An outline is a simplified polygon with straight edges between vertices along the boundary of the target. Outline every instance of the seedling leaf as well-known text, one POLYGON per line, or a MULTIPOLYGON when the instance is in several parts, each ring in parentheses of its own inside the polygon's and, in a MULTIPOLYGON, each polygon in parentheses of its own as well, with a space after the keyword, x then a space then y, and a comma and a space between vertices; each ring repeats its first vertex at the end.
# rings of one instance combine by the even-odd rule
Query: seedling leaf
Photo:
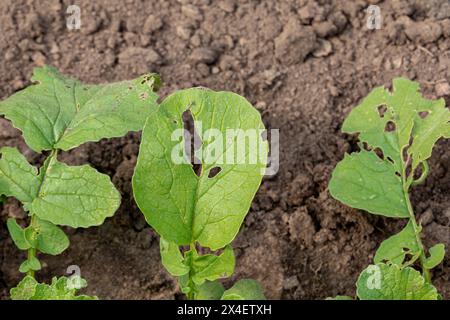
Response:
POLYGON ((32 276, 25 276, 19 284, 14 288, 12 288, 10 292, 12 300, 95 300, 98 298, 94 296, 76 295, 77 289, 70 287, 69 278, 63 277, 58 278, 54 277, 50 285, 38 283, 32 276))
POLYGON ((50 222, 42 220, 37 218, 35 221, 35 225, 27 227, 28 230, 34 227, 35 239, 35 248, 41 252, 47 254, 53 255, 57 255, 63 252, 68 248, 70 243, 68 238, 62 229, 50 222))
POLYGON ((7 227, 13 241, 17 247, 21 250, 27 250, 32 247, 31 246, 29 242, 27 240, 25 234, 25 230, 17 224, 16 220, 10 217, 7 221, 7 227))
POLYGON ((222 296, 221 300, 266 300, 261 285, 256 281, 252 279, 242 279, 235 283, 232 288, 225 291, 222 296))
POLYGON ((68 150, 88 141, 97 141, 103 138, 119 137, 130 131, 139 131, 143 126, 146 118, 152 111, 158 97, 153 91, 155 83, 160 82, 156 75, 146 75, 134 80, 101 85, 85 85, 77 80, 62 75, 54 68, 47 66, 34 69, 32 80, 35 84, 17 93, 0 103, 0 113, 13 122, 14 126, 22 131, 25 140, 29 147, 37 152, 54 149, 68 150))
POLYGON ((379 159, 375 153, 362 150, 362 151, 350 155, 346 154, 343 160, 337 164, 329 184, 329 191, 334 198, 352 207, 364 210, 374 214, 379 214, 390 217, 408 218, 409 215, 402 187, 401 178, 396 175, 394 166, 385 161, 379 159))
MULTIPOLYGON (((183 130, 182 114, 189 109, 195 121, 201 121, 203 129, 198 131, 202 142, 202 153, 196 151, 196 156, 201 160, 207 157, 207 153, 214 142, 205 134, 210 128, 218 129, 224 137, 227 129, 256 130, 265 130, 260 115, 243 97, 229 92, 216 92, 204 89, 195 88, 180 91, 166 98, 155 113, 150 115, 143 132, 138 160, 133 179, 133 188, 136 201, 147 221, 162 237, 179 245, 188 245, 197 241, 200 245, 216 250, 222 248, 233 240, 237 234, 254 196, 261 182, 267 159, 268 144, 258 135, 258 147, 263 157, 257 157, 256 164, 240 163, 226 164, 220 163, 219 157, 207 163, 203 163, 200 176, 196 175, 190 163, 175 164, 171 158, 172 152, 180 145, 180 141, 173 141, 172 134, 175 130, 183 130), (212 178, 208 177, 209 170, 220 166, 221 172, 212 178)), ((222 153, 227 154, 228 141, 222 153)))
POLYGON ((161 237, 160 240, 160 248, 162 263, 169 273, 174 276, 182 276, 188 273, 190 269, 185 263, 184 258, 179 249, 179 246, 172 242, 167 241, 161 237))
POLYGON ((196 295, 196 300, 220 300, 225 290, 224 286, 221 283, 217 281, 206 281, 206 282, 199 286, 198 288, 198 292, 196 295))
POLYGON ((4 147, 0 149, 1 158, 0 161, 0 194, 3 194, 7 196, 12 196, 16 198, 24 204, 29 204, 36 197, 40 183, 37 170, 34 166, 30 165, 24 156, 15 148, 8 147, 4 147))
POLYGON ((362 300, 438 300, 438 294, 436 288, 425 281, 421 274, 417 271, 410 267, 401 268, 400 266, 394 264, 390 265, 380 263, 375 265, 371 265, 362 272, 357 282, 357 296, 362 300))
POLYGON ((26 273, 30 271, 39 271, 41 268, 41 264, 39 260, 35 257, 34 256, 26 260, 20 265, 19 270, 22 273, 26 273))
POLYGON ((228 245, 220 255, 207 254, 205 255, 198 255, 194 249, 186 253, 186 258, 190 263, 191 268, 190 275, 193 282, 197 285, 202 285, 206 280, 213 281, 217 279, 229 277, 233 274, 235 266, 235 258, 232 247, 228 245))
POLYGON ((445 256, 445 245, 443 244, 437 244, 435 245, 429 249, 430 257, 427 258, 424 265, 426 268, 431 269, 435 267, 440 264, 443 260, 445 256))
POLYGON ((111 182, 108 176, 99 172, 87 165, 79 166, 67 166, 66 164, 59 162, 54 158, 50 158, 49 163, 43 165, 47 167, 39 193, 38 197, 33 200, 30 210, 40 218, 58 225, 68 226, 76 228, 81 227, 85 228, 102 224, 105 218, 112 216, 119 206, 120 202, 120 195, 111 182))
POLYGON ((411 220, 402 231, 395 235, 383 241, 377 251, 374 258, 374 263, 387 262, 391 262, 400 265, 402 265, 405 259, 407 253, 412 256, 416 256, 420 254, 420 249, 418 246, 415 236, 415 232, 411 220))

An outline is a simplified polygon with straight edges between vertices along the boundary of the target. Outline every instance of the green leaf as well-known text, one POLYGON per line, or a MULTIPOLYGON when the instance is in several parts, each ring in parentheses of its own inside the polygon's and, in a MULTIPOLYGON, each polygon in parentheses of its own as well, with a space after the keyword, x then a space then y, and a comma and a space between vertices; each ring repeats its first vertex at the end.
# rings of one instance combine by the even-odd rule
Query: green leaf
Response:
POLYGON ((79 288, 73 288, 70 283, 70 279, 65 277, 58 278, 54 277, 50 285, 38 283, 32 276, 25 276, 16 288, 11 289, 11 299, 14 300, 94 300, 99 299, 95 296, 79 295, 77 297, 76 293, 79 288))
POLYGON ((23 279, 22 279, 16 287, 11 289, 10 291, 10 295, 12 300, 30 300, 33 296, 35 292, 38 282, 31 276, 26 275, 23 279))
POLYGON ((21 250, 27 250, 32 247, 31 246, 29 242, 27 240, 25 234, 25 230, 17 224, 16 220, 10 217, 7 221, 7 227, 13 241, 17 247, 21 250))
POLYGON ((259 153, 254 149, 247 148, 248 154, 236 152, 233 161, 230 151, 242 137, 238 135, 225 140, 227 130, 265 130, 260 115, 243 97, 229 92, 216 92, 204 89, 195 88, 180 91, 166 98, 155 113, 150 115, 143 132, 138 160, 133 179, 134 196, 147 221, 162 237, 179 245, 187 245, 197 241, 203 246, 215 250, 222 248, 233 240, 238 232, 262 179, 267 161, 268 143, 261 138, 260 133, 256 134, 255 140, 259 153), (202 148, 196 151, 196 156, 202 163, 202 171, 200 177, 195 174, 191 164, 187 160, 177 164, 173 159, 173 152, 183 155, 187 159, 184 147, 184 138, 174 139, 172 135, 179 130, 183 130, 183 112, 190 111, 195 122, 196 130, 202 141, 202 148), (210 170, 217 167, 222 169, 213 179, 208 177, 210 170), (217 129, 221 135, 214 137, 209 129, 217 129), (223 146, 223 152, 213 153, 216 146, 223 146), (255 161, 243 161, 244 156, 255 161))
POLYGON ((424 267, 428 269, 432 269, 438 265, 442 262, 445 256, 445 245, 441 243, 442 244, 437 244, 432 247, 429 249, 430 257, 429 257, 425 260, 424 267))
POLYGON ((54 149, 68 150, 88 141, 97 141, 103 138, 117 137, 122 136, 129 131, 139 131, 143 126, 146 118, 152 111, 158 97, 153 91, 155 86, 159 82, 159 78, 154 74, 146 75, 134 80, 101 85, 85 85, 77 80, 62 75, 54 68, 46 66, 34 70, 32 80, 35 84, 13 95, 0 103, 0 113, 13 122, 14 126, 22 131, 25 140, 29 147, 37 152, 54 149))
POLYGON ((160 237, 160 248, 162 263, 163 265, 170 274, 174 276, 180 276, 184 275, 188 273, 190 269, 185 263, 184 258, 179 249, 178 245, 172 242, 167 241, 160 237))
POLYGON ((198 287, 198 291, 195 297, 196 300, 220 300, 225 290, 225 289, 221 283, 217 281, 207 281, 198 287))
POLYGON ((324 300, 354 300, 353 297, 341 295, 338 295, 334 297, 329 297, 324 300))
POLYGON ((34 256, 26 260, 20 265, 19 270, 22 273, 26 273, 29 271, 37 271, 41 270, 41 264, 39 260, 35 257, 34 256))
POLYGON ((193 282, 197 285, 203 284, 206 280, 211 281, 231 276, 233 274, 235 266, 235 258, 232 247, 229 244, 220 255, 209 254, 203 255, 199 255, 193 250, 186 252, 187 259, 190 263, 191 270, 190 275, 193 282))
POLYGON ((250 279, 244 279, 240 280, 233 285, 233 287, 225 291, 222 296, 221 300, 266 300, 261 285, 257 281, 250 279))
POLYGON ((374 260, 375 263, 386 262, 390 262, 398 265, 402 265, 405 259, 407 253, 413 256, 418 256, 421 251, 417 243, 416 239, 416 235, 411 220, 402 231, 395 235, 382 242, 375 255, 374 260))
POLYGON ((329 184, 329 190, 331 195, 336 199, 352 207, 365 210, 374 214, 379 214, 390 217, 408 218, 409 214, 402 187, 401 178, 395 175, 395 168, 389 163, 378 158, 375 153, 362 150, 361 151, 350 155, 346 154, 343 160, 337 164, 329 184))
POLYGON ((357 282, 357 296, 362 300, 438 300, 438 295, 437 290, 431 284, 427 283, 419 272, 410 267, 401 268, 399 265, 394 265, 381 264, 371 265, 362 272, 357 282))
POLYGON ((0 149, 1 158, 0 161, 0 194, 3 194, 7 196, 12 196, 16 198, 24 204, 31 203, 36 196, 39 188, 40 182, 37 175, 38 175, 37 169, 33 166, 29 164, 25 157, 15 148, 8 147, 4 147, 0 149))
POLYGON ((120 205, 120 195, 111 182, 108 176, 99 172, 87 165, 79 166, 69 166, 59 162, 54 158, 49 158, 48 163, 44 164, 46 167, 45 173, 38 197, 32 201, 31 211, 40 218, 57 225, 69 226, 74 228, 81 227, 85 228, 102 224, 106 217, 111 217, 120 205))
POLYGON ((29 226, 28 228, 33 228, 33 230, 35 241, 35 248, 41 252, 47 254, 53 255, 57 255, 63 252, 68 248, 70 243, 68 238, 62 229, 54 225, 53 223, 36 218, 35 221, 35 226, 29 226))
POLYGON ((360 145, 366 144, 371 151, 362 151, 348 156, 338 165, 333 173, 329 188, 333 197, 347 205, 374 213, 391 217, 408 217, 408 213, 404 190, 408 190, 414 179, 412 174, 419 165, 430 157, 433 146, 439 138, 446 136, 450 126, 450 112, 446 107, 443 99, 435 101, 424 99, 418 91, 420 85, 406 79, 398 78, 393 81, 393 94, 381 87, 374 89, 349 115, 344 122, 342 130, 347 133, 359 133, 360 145), (409 158, 412 164, 411 170, 407 170, 409 158), (382 159, 376 154, 376 150, 382 153, 382 159), (386 112, 381 112, 384 107, 386 112))

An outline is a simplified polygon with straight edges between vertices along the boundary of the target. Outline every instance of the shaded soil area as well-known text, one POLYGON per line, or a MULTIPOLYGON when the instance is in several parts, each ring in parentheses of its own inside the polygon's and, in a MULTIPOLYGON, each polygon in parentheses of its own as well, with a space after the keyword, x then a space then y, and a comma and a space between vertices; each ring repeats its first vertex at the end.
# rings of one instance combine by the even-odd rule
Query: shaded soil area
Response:
MULTIPOLYGON (((280 129, 280 169, 277 175, 264 180, 251 208, 242 231, 234 242, 237 260, 236 272, 232 280, 251 276, 261 282, 268 297, 276 299, 321 299, 338 294, 355 295, 355 282, 360 271, 370 262, 381 241, 400 229, 405 222, 370 215, 344 206, 331 198, 326 189, 331 171, 345 153, 354 149, 356 138, 340 133, 341 123, 350 111, 376 85, 390 85, 394 77, 403 76, 420 81, 423 93, 429 98, 443 97, 450 104, 450 2, 446 0, 394 0, 390 1, 290 0, 281 1, 235 0, 182 0, 128 1, 120 0, 76 1, 81 9, 81 29, 69 31, 66 26, 66 10, 71 1, 2 0, 0 4, 0 99, 28 86, 33 67, 47 63, 86 82, 96 83, 130 79, 150 71, 160 73, 165 84, 160 92, 162 97, 176 89, 199 86, 236 92, 244 96, 258 108, 267 127, 280 129), (366 9, 371 4, 377 4, 381 10, 381 29, 368 29, 366 9)), ((105 299, 171 299, 180 297, 177 285, 160 264, 158 238, 146 224, 133 201, 130 182, 138 151, 140 133, 130 133, 126 137, 87 144, 61 155, 60 159, 71 164, 89 164, 110 176, 124 198, 118 213, 101 227, 67 231, 71 240, 71 247, 59 257, 42 256, 43 270, 37 275, 41 281, 49 281, 52 275, 63 275, 69 265, 78 265, 89 284, 87 292, 105 299)), ((443 242, 450 249, 450 141, 440 141, 429 163, 431 173, 425 184, 413 190, 413 204, 424 226, 424 238, 427 245, 443 242)), ((17 201, 10 199, 0 209, 0 299, 8 299, 8 290, 22 278, 18 268, 25 254, 16 249, 7 233, 5 223, 8 217, 27 219, 17 201)), ((35 164, 41 164, 42 158, 27 148, 18 132, 5 119, 0 119, 0 145, 16 146, 35 164)), ((447 253, 444 263, 435 268, 433 281, 445 298, 450 298, 450 259, 447 253)))

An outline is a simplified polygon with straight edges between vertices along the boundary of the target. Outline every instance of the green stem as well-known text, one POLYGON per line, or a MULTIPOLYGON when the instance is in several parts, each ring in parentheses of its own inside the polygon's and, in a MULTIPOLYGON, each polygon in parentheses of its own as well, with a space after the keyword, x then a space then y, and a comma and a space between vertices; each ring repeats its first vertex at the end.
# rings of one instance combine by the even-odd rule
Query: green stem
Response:
MULTIPOLYGON (((34 248, 29 248, 27 254, 27 259, 29 262, 35 258, 36 256, 36 249, 34 248)), ((30 225, 34 231, 35 227, 36 219, 34 215, 32 215, 31 218, 30 225)), ((33 270, 29 270, 26 274, 34 278, 35 276, 35 271, 33 270)))
POLYGON ((419 185, 423 183, 427 177, 429 172, 429 166, 426 160, 422 162, 421 163, 423 167, 422 169, 422 173, 421 175, 417 180, 413 180, 411 184, 413 186, 419 185))
MULTIPOLYGON (((50 154, 44 162, 43 167, 42 165, 40 175, 42 175, 42 179, 41 184, 37 193, 38 196, 40 191, 40 190, 46 176, 46 172, 48 168, 49 164, 57 155, 57 150, 53 149, 50 154)), ((30 248, 27 252, 27 260, 29 261, 33 260, 36 256, 37 252, 36 248, 30 248)), ((31 215, 30 225, 33 230, 37 230, 36 221, 36 217, 32 212, 31 215)), ((30 269, 27 273, 27 275, 32 276, 34 279, 35 275, 35 271, 30 269)))
POLYGON ((412 224, 416 239, 416 242, 419 248, 420 252, 419 258, 420 260, 422 271, 423 277, 425 278, 426 282, 431 283, 431 277, 430 270, 425 267, 425 261, 426 259, 424 246, 421 240, 420 234, 421 230, 421 228, 417 223, 409 196, 408 191, 408 187, 404 185, 404 190, 405 198, 407 206, 409 212, 410 220, 412 224))
MULTIPOLYGON (((189 275, 188 286, 190 289, 187 295, 187 299, 190 300, 195 300, 195 294, 197 289, 195 283, 192 281, 191 272, 190 270, 189 275)), ((195 243, 191 243, 190 246, 190 251, 195 252, 196 252, 195 243)), ((192 255, 189 261, 190 269, 191 270, 193 270, 192 265, 192 255)))

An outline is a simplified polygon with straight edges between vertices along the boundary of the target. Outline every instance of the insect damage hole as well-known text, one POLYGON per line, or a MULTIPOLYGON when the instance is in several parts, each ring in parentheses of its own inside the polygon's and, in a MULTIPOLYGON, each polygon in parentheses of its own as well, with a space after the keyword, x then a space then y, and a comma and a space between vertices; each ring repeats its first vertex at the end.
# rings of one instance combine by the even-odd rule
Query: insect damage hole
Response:
POLYGON ((387 107, 384 105, 382 105, 377 108, 379 116, 382 118, 383 118, 387 110, 387 107))
POLYGON ((218 175, 221 171, 222 169, 219 167, 213 167, 213 168, 209 170, 208 178, 213 178, 218 175))
POLYGON ((385 132, 394 132, 396 130, 396 126, 394 122, 392 121, 388 121, 385 126, 385 132))
POLYGON ((182 117, 184 128, 184 137, 185 145, 184 143, 185 152, 191 165, 194 172, 197 176, 201 176, 202 170, 202 164, 200 160, 195 156, 195 152, 201 148, 202 142, 200 137, 195 129, 194 119, 191 112, 189 108, 183 112, 182 117))
POLYGON ((418 112, 419 117, 423 119, 425 119, 429 114, 429 112, 427 111, 420 111, 422 112, 418 112))

